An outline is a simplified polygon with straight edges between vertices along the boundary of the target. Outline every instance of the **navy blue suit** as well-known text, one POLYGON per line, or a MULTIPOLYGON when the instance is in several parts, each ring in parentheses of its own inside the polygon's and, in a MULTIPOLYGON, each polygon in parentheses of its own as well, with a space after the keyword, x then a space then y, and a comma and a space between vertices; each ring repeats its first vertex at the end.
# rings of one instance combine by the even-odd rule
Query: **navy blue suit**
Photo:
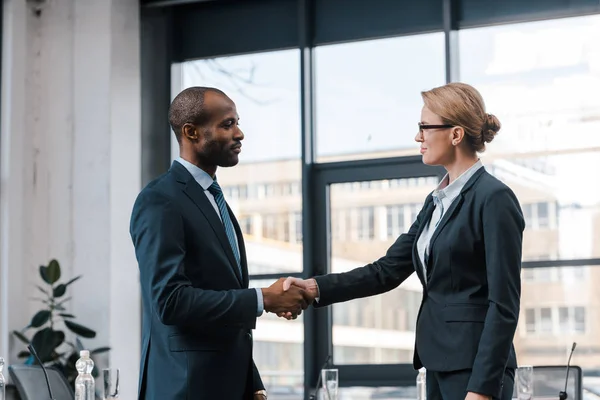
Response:
POLYGON ((130 230, 139 266, 143 308, 142 354, 138 398, 147 400, 226 399, 236 400, 251 399, 256 390, 265 389, 252 358, 252 333, 257 319, 257 294, 255 289, 248 289, 248 270, 243 238, 234 214, 228 210, 237 235, 241 262, 241 275, 222 223, 201 187, 181 164, 175 161, 167 173, 148 184, 139 194, 132 212, 130 230))
POLYGON ((383 257, 369 265, 344 273, 316 277, 320 292, 319 307, 342 301, 379 294, 395 288, 416 271, 423 285, 423 297, 417 319, 414 367, 428 369, 428 391, 435 389, 430 384, 430 376, 437 376, 440 384, 436 392, 429 392, 431 398, 464 399, 467 390, 499 398, 512 398, 512 370, 518 366, 512 342, 517 325, 520 307, 520 275, 523 231, 525 224, 518 201, 511 189, 481 168, 468 181, 441 220, 430 241, 426 280, 417 250, 417 239, 432 215, 434 208, 431 194, 427 198, 423 208, 407 233, 400 236, 383 257))

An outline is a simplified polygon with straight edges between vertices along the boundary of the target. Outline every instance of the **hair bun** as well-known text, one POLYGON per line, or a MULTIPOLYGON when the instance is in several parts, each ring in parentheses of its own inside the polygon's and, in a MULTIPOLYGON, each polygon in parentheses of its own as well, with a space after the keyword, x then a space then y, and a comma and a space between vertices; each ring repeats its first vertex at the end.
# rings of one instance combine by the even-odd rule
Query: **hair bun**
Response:
POLYGON ((486 116, 486 120, 483 125, 481 135, 482 133, 482 138, 483 142, 488 143, 492 141, 498 132, 501 128, 501 124, 497 117, 492 114, 487 113, 486 116))

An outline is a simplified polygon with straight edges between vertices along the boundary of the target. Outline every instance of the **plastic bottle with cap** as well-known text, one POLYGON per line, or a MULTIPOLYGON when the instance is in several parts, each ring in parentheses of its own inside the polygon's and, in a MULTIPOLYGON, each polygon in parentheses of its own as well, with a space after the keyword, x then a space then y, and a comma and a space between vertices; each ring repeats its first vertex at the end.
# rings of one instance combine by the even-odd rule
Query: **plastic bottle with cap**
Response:
POLYGON ((421 368, 418 374, 416 379, 417 395, 417 399, 420 400, 426 400, 426 370, 425 368, 421 368))
POLYGON ((4 364, 5 364, 4 360, 1 356, 0 359, 0 400, 6 400, 6 394, 5 379, 3 373, 4 364))
POLYGON ((75 366, 78 372, 78 375, 75 382, 75 400, 95 400, 95 382, 92 373, 94 367, 94 363, 90 356, 89 350, 80 350, 80 357, 77 361, 75 366))

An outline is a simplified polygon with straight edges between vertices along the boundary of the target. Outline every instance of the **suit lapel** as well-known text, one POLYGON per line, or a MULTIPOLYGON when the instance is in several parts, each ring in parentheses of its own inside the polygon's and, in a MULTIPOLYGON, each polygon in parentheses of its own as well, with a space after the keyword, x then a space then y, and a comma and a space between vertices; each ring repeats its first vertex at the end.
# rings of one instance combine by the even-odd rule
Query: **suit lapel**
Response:
MULTIPOLYGON (((485 171, 486 170, 482 167, 477 171, 473 175, 465 184, 458 196, 451 204, 448 210, 444 214, 432 236, 429 245, 429 254, 432 255, 435 241, 449 221, 458 213, 464 201, 464 194, 473 187, 485 171)), ((428 264, 428 275, 431 275, 433 271, 433 264, 430 269, 428 264)))
POLYGON ((426 288, 426 283, 425 278, 423 275, 423 267, 418 250, 418 245, 417 247, 418 240, 424 229, 430 221, 433 213, 434 208, 434 204, 431 199, 427 204, 423 220, 422 220, 414 240, 413 247, 413 260, 417 260, 413 264, 417 274, 424 288, 426 288))
MULTIPOLYGON (((240 274, 234 254, 226 234, 224 226, 212 205, 206 196, 202 188, 185 168, 179 163, 174 161, 172 165, 171 170, 176 177, 177 181, 185 184, 183 191, 196 205, 206 218, 214 232, 230 262, 231 267, 235 276, 242 285, 243 278, 240 274)), ((230 211, 230 216, 234 215, 230 211)), ((239 242, 239 234, 238 239, 239 242)))
POLYGON ((434 232, 431 238, 430 245, 429 243, 430 254, 436 239, 442 231, 450 219, 457 213, 461 206, 463 202, 464 198, 462 192, 461 192, 455 200, 451 204, 448 210, 444 214, 442 218, 434 232))

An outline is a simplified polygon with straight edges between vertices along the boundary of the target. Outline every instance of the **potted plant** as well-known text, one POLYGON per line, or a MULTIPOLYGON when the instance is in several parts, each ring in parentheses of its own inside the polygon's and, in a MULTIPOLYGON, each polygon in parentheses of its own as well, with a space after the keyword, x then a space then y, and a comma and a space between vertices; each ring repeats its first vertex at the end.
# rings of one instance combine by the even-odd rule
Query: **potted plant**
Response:
MULTIPOLYGON (((40 266, 39 271, 45 286, 36 285, 36 288, 45 296, 41 298, 34 298, 45 306, 33 316, 29 324, 20 331, 13 331, 13 335, 26 345, 31 344, 37 353, 44 366, 56 368, 62 372, 73 388, 78 373, 74 365, 79 357, 79 351, 84 348, 79 337, 89 339, 96 337, 95 331, 74 321, 76 317, 72 314, 67 312, 65 305, 71 298, 65 296, 69 286, 82 277, 78 276, 65 283, 59 283, 61 276, 61 269, 58 261, 53 259, 47 266, 40 266), (73 341, 66 340, 66 335, 63 327, 76 335, 73 341)), ((18 354, 18 358, 24 358, 26 364, 37 364, 36 360, 27 349, 18 354)), ((101 347, 90 351, 90 356, 109 351, 110 347, 101 347)), ((94 377, 98 377, 98 371, 96 365, 92 373, 94 377)))

